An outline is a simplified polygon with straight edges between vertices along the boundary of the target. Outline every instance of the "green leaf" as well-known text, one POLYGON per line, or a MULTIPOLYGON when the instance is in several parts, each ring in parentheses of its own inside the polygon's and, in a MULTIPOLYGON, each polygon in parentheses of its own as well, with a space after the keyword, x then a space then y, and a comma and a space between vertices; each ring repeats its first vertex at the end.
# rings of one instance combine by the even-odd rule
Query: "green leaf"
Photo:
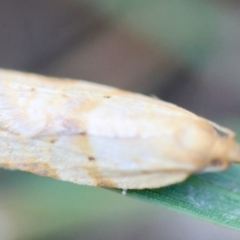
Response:
POLYGON ((183 183, 159 189, 145 190, 128 190, 127 195, 150 202, 163 205, 169 208, 191 215, 195 217, 228 227, 240 230, 240 187, 239 183, 240 167, 235 165, 227 171, 222 173, 204 174, 192 177, 183 183))

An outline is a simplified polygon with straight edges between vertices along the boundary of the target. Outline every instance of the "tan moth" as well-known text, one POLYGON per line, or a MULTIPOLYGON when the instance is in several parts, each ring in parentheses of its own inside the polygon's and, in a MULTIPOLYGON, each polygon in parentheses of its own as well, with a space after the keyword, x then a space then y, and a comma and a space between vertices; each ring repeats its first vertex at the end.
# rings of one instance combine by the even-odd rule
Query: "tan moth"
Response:
POLYGON ((0 70, 0 167, 21 170, 80 184, 128 189, 158 188, 183 181, 191 174, 209 171, 220 171, 228 168, 231 163, 240 161, 240 149, 235 140, 235 134, 231 131, 172 104, 153 98, 85 81, 65 80, 5 70, 0 70))

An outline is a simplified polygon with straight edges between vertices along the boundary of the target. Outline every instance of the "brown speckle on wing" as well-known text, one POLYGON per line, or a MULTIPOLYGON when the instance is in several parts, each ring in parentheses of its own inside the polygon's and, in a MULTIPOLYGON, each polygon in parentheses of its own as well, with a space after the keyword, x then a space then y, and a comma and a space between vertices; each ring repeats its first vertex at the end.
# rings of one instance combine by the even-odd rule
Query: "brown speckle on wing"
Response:
POLYGON ((95 161, 96 159, 92 156, 90 156, 88 157, 89 161, 95 161))
POLYGON ((105 177, 101 170, 102 169, 99 169, 98 163, 96 161, 92 161, 91 164, 84 166, 83 169, 87 172, 88 176, 92 179, 94 187, 95 186, 99 186, 112 188, 116 188, 117 186, 117 184, 111 179, 106 176, 105 177))

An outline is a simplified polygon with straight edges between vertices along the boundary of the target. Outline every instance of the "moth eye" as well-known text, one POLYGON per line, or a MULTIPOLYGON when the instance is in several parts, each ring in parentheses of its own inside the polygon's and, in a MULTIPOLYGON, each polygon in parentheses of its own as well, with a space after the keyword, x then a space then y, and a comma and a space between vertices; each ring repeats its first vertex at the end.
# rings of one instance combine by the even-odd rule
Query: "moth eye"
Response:
POLYGON ((229 136, 229 134, 228 133, 221 130, 215 127, 214 128, 214 129, 218 135, 219 136, 223 138, 228 138, 229 136))
POLYGON ((215 167, 220 166, 222 165, 222 161, 219 159, 214 159, 211 161, 211 165, 215 167))

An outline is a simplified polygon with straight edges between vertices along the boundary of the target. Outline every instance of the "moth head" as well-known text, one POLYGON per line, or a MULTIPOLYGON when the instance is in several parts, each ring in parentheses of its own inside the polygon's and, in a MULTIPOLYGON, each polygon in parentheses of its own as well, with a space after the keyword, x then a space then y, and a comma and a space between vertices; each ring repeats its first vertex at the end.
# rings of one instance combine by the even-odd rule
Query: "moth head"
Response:
POLYGON ((235 142, 235 134, 231 131, 225 128, 221 127, 214 123, 207 121, 204 119, 197 119, 197 122, 192 122, 188 124, 187 128, 184 128, 183 134, 181 134, 181 145, 185 147, 183 148, 188 150, 188 153, 193 153, 193 159, 195 159, 190 162, 196 167, 197 171, 204 172, 215 172, 224 170, 228 168, 232 163, 236 162, 240 163, 240 149, 239 145, 235 142))
POLYGON ((210 156, 209 160, 208 167, 204 169, 204 172, 211 172, 224 170, 228 168, 232 163, 240 163, 240 147, 235 140, 235 134, 231 131, 227 129, 217 125, 215 123, 211 123, 214 133, 214 139, 213 144, 210 151, 210 156))
POLYGON ((226 145, 225 144, 227 143, 217 142, 212 149, 211 154, 208 165, 203 171, 206 172, 210 172, 221 171, 226 169, 233 163, 240 163, 240 148, 238 144, 236 143, 230 143, 226 145))

